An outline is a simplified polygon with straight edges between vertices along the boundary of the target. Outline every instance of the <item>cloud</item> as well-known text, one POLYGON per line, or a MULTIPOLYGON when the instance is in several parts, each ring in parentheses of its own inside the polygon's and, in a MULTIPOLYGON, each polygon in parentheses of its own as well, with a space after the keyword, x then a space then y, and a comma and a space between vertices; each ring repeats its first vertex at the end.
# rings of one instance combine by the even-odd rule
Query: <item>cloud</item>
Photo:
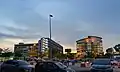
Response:
MULTIPOLYGON (((59 1, 61 0, 55 1, 56 0, 52 1, 44 1, 39 3, 39 4, 35 9, 36 12, 41 16, 46 19, 47 17, 48 19, 48 15, 52 13, 55 18, 54 20, 62 20, 67 18, 69 17, 66 17, 70 15, 72 11, 73 10, 71 5, 69 3, 71 2, 65 1, 59 1), (70 8, 71 6, 71 10, 70 8), (68 12, 69 12, 69 13, 68 14, 68 12)), ((72 16, 73 15, 71 15, 71 16, 72 16)))
POLYGON ((8 34, 0 33, 0 37, 3 38, 9 38, 7 37, 12 38, 19 38, 19 36, 16 36, 8 34))
MULTIPOLYGON (((42 37, 48 37, 49 35, 49 29, 48 16, 51 12, 54 16, 52 19, 52 38, 57 41, 55 42, 59 42, 66 48, 73 48, 71 49, 75 50, 75 41, 79 39, 83 38, 89 35, 94 35, 103 37, 104 43, 104 47, 106 48, 113 45, 117 43, 119 43, 119 21, 118 21, 119 17, 117 17, 118 19, 115 20, 116 17, 113 19, 107 17, 111 17, 111 13, 107 14, 105 13, 109 13, 101 10, 104 10, 108 7, 106 6, 102 6, 106 8, 100 8, 102 7, 98 5, 102 5, 101 4, 97 5, 98 7, 94 6, 96 4, 92 4, 92 2, 87 2, 88 5, 86 5, 86 2, 82 1, 81 1, 77 3, 77 1, 70 1, 66 0, 66 1, 56 0, 48 1, 49 0, 44 1, 40 0, 20 0, 18 1, 7 1, 9 2, 1 1, 0 4, 0 40, 3 41, 2 45, 0 46, 3 46, 3 44, 7 43, 8 46, 12 47, 14 43, 17 43, 22 41, 28 43, 33 41, 34 42, 35 42, 42 37), (77 4, 80 3, 82 4, 77 4)), ((109 3, 108 5, 109 8, 109 3)))

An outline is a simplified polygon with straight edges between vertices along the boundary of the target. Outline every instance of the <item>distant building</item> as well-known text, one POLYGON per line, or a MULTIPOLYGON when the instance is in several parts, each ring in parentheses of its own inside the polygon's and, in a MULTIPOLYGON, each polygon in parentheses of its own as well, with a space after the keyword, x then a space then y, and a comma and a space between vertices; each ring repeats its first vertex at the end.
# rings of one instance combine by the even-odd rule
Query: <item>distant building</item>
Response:
POLYGON ((41 38, 38 42, 38 43, 25 44, 23 43, 15 44, 14 47, 14 52, 19 52, 23 54, 25 56, 27 56, 32 57, 37 56, 37 57, 41 55, 45 55, 45 56, 49 57, 49 49, 52 48, 52 54, 54 58, 56 54, 63 53, 63 47, 61 45, 54 41, 49 39, 50 38, 41 38))
POLYGON ((88 36, 87 38, 81 39, 76 41, 76 45, 77 51, 76 57, 79 59, 84 58, 86 56, 93 55, 91 56, 95 57, 99 55, 102 55, 103 53, 102 39, 101 37, 93 36, 88 36))
MULTIPOLYGON (((41 51, 42 53, 46 53, 49 54, 49 49, 52 48, 52 54, 54 58, 56 54, 63 53, 63 46, 62 46, 53 40, 48 38, 41 38, 41 51)), ((47 55, 48 57, 50 56, 48 55, 47 55)))
POLYGON ((20 53, 24 55, 22 56, 30 56, 28 57, 33 56, 31 57, 35 56, 38 56, 38 43, 33 43, 29 44, 19 43, 20 44, 15 44, 14 47, 14 52, 20 52, 20 53))

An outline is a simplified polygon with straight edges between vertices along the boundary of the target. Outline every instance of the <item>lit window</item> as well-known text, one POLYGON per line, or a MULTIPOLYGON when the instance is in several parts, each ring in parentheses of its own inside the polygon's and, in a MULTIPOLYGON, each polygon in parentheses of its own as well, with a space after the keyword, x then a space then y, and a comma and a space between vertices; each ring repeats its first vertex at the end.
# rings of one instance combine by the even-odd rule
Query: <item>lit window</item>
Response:
POLYGON ((89 39, 87 37, 86 42, 89 42, 89 39))
POLYGON ((33 46, 30 46, 30 48, 33 48, 33 46))
POLYGON ((95 40, 95 38, 91 38, 91 41, 94 42, 95 40))

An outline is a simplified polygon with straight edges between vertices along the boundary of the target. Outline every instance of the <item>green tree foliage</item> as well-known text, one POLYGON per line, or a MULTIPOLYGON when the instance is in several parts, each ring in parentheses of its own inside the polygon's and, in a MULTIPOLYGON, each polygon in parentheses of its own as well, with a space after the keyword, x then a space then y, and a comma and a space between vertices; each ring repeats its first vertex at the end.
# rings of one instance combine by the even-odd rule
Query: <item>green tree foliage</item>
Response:
POLYGON ((68 53, 67 57, 68 55, 68 58, 74 59, 72 58, 75 58, 75 54, 77 53, 68 53))
POLYGON ((11 52, 5 52, 4 54, 3 52, 1 56, 4 57, 9 57, 13 56, 13 53, 11 52))
POLYGON ((55 58, 56 57, 60 59, 61 59, 72 58, 70 59, 74 58, 76 53, 68 53, 66 54, 59 53, 55 54, 55 58))
POLYGON ((55 54, 55 58, 56 57, 60 59, 66 59, 67 58, 67 54, 66 54, 59 53, 55 54))
POLYGON ((22 57, 22 53, 20 52, 15 52, 14 55, 16 57, 22 57))
POLYGON ((13 53, 9 51, 11 50, 8 48, 2 48, 4 49, 0 48, 0 57, 8 57, 13 56, 13 53))

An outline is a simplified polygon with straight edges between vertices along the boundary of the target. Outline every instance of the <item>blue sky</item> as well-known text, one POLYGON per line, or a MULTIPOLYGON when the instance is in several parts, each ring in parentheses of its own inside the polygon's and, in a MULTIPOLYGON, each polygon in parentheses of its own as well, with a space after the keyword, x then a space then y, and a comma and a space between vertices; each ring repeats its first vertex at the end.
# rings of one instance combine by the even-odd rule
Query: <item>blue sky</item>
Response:
POLYGON ((32 42, 36 42, 42 37, 48 37, 49 35, 48 30, 49 32, 48 21, 48 16, 49 14, 53 14, 54 17, 52 19, 52 38, 63 45, 66 48, 73 48, 71 49, 75 50, 75 41, 86 36, 91 35, 95 35, 103 37, 104 45, 104 49, 111 47, 120 42, 120 28, 119 30, 120 22, 120 1, 118 0, 0 0, 0 47, 8 47, 12 49, 13 51, 13 44, 15 43, 24 42, 28 43, 32 42))

